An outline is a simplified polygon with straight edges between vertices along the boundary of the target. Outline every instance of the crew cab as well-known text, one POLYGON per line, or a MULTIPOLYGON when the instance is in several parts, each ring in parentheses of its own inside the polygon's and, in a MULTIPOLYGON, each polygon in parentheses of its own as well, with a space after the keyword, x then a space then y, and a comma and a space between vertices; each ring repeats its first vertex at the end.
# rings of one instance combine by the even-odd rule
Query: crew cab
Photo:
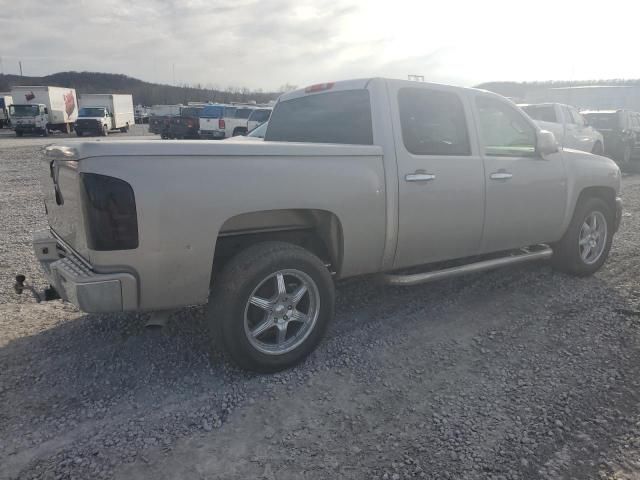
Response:
POLYGON ((188 305, 205 304, 213 338, 242 368, 272 372, 295 365, 316 348, 333 318, 336 280, 374 274, 386 284, 407 286, 537 260, 550 260, 555 268, 580 276, 591 275, 604 264, 621 217, 620 169, 606 157, 559 147, 552 133, 543 130, 513 102, 491 92, 427 83, 373 78, 315 85, 282 95, 275 105, 263 141, 212 142, 150 141, 79 142, 48 147, 42 162, 42 178, 49 228, 34 235, 34 250, 58 295, 87 312, 151 311, 156 316, 188 305))
POLYGON ((558 103, 543 103, 539 104, 534 104, 520 105, 523 109, 541 128, 552 132, 563 148, 570 148, 594 153, 600 155, 604 154, 604 139, 602 134, 592 126, 588 124, 578 110, 571 106, 558 103))

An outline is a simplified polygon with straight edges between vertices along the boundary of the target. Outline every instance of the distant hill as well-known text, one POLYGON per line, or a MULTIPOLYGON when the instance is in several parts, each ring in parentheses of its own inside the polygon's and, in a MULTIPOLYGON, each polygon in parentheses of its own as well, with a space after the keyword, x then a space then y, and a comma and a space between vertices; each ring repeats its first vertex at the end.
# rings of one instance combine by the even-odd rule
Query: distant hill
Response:
POLYGON ((525 93, 535 90, 541 90, 553 88, 585 86, 640 86, 640 79, 611 79, 609 80, 588 80, 568 81, 564 80, 556 81, 515 82, 511 81, 503 81, 487 82, 477 85, 476 88, 487 90, 512 98, 520 98, 524 97, 525 93))
POLYGON ((258 103, 265 103, 278 97, 279 92, 265 92, 231 88, 224 90, 209 89, 198 86, 176 86, 152 83, 147 82, 124 75, 93 72, 78 72, 70 71, 57 73, 41 77, 23 77, 16 75, 0 75, 0 92, 9 91, 12 86, 27 85, 36 85, 59 86, 75 88, 78 93, 129 93, 133 95, 134 104, 152 105, 157 104, 177 104, 191 102, 245 102, 254 100, 258 103))

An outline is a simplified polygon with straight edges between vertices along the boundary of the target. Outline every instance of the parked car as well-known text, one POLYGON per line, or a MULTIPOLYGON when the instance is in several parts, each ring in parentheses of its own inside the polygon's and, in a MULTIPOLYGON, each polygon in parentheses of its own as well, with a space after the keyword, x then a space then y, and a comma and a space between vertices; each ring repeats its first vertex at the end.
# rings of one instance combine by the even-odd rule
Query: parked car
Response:
POLYGON ((199 138, 199 118, 204 107, 200 106, 189 106, 180 108, 180 115, 169 118, 168 138, 181 139, 192 139, 199 138))
POLYGON ((253 110, 248 118, 247 126, 248 132, 253 130, 260 125, 268 121, 270 116, 273 109, 271 108, 258 108, 253 110))
POLYGON ((149 132, 152 133, 161 135, 161 138, 166 139, 169 135, 169 130, 170 118, 174 116, 178 116, 183 105, 153 105, 149 110, 149 132))
POLYGON ((301 361, 316 347, 326 331, 335 309, 334 280, 373 273, 388 284, 405 286, 536 260, 550 259, 556 268, 580 276, 592 275, 605 263, 622 215, 619 167, 609 158, 568 149, 560 150, 553 134, 543 130, 509 100, 487 91, 415 82, 375 78, 321 84, 283 94, 275 105, 263 142, 82 142, 48 147, 42 163, 43 192, 50 229, 34 234, 34 250, 50 281, 62 298, 88 312, 169 311, 184 306, 209 303, 207 316, 215 339, 241 367, 262 371, 277 371, 301 361))
POLYGON ((111 131, 118 130, 124 133, 128 132, 131 125, 135 124, 132 94, 82 94, 80 98, 80 108, 74 128, 76 132, 77 136, 82 136, 86 133, 105 136, 111 131))
POLYGON ((200 136, 203 138, 222 139, 238 135, 245 135, 248 131, 247 122, 252 111, 255 110, 255 106, 227 105, 208 105, 202 110, 200 121, 200 136))
POLYGON ((591 125, 603 134, 606 155, 617 160, 620 165, 626 168, 634 157, 637 157, 640 152, 640 113, 622 109, 617 110, 591 110, 581 112, 590 125, 591 125))
POLYGON ((522 109, 535 121, 544 129, 553 132, 562 147, 591 152, 600 155, 604 154, 604 140, 602 134, 590 125, 587 124, 581 114, 574 107, 558 103, 544 103, 540 104, 535 104, 521 105, 522 109))
POLYGON ((0 93, 0 128, 9 127, 11 126, 11 122, 9 114, 9 106, 13 104, 12 96, 8 94, 0 93))
POLYGON ((47 136, 53 131, 58 131, 66 133, 71 133, 78 111, 76 93, 74 89, 69 88, 42 86, 16 86, 11 89, 13 103, 9 108, 9 114, 16 136, 20 137, 25 133, 37 134, 47 136))

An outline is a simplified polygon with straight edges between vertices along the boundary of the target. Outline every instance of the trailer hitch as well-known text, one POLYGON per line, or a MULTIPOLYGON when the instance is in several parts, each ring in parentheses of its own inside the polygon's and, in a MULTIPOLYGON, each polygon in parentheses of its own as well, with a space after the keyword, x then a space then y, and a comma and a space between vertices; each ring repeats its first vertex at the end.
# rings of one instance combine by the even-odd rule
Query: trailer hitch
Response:
POLYGON ((43 299, 34 287, 26 282, 26 276, 21 274, 15 277, 14 291, 18 294, 22 294, 24 290, 29 290, 32 294, 37 303, 44 301, 56 300, 61 298, 57 291, 51 286, 45 289, 43 293, 43 299))

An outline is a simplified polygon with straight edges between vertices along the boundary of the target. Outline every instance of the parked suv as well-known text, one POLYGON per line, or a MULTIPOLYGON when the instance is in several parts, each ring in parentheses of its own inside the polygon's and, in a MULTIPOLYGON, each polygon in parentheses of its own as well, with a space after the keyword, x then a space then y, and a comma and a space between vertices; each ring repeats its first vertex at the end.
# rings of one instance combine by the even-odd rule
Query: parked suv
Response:
POLYGON ((615 159, 622 167, 628 167, 632 159, 640 153, 640 113, 622 109, 617 110, 593 110, 580 112, 587 119, 588 123, 602 133, 605 141, 605 154, 611 158, 615 159))

